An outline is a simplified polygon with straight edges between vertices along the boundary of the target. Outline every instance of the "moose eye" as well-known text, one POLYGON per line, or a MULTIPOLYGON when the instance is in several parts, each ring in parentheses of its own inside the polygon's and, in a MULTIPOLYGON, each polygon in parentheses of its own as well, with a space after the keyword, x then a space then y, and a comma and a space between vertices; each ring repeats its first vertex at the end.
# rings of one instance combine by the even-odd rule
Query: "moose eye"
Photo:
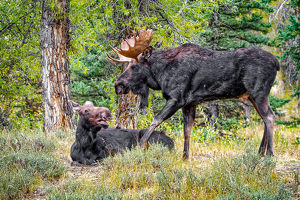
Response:
POLYGON ((132 70, 136 70, 137 68, 136 64, 135 66, 134 64, 131 68, 132 70))

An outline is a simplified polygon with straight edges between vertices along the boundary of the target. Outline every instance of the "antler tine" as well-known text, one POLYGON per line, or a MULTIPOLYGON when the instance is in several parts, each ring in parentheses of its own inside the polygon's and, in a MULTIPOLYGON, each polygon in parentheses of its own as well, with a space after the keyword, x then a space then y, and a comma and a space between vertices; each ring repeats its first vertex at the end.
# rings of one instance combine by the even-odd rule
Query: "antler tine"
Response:
POLYGON ((131 59, 133 58, 129 58, 124 56, 119 53, 120 50, 116 49, 111 46, 109 47, 118 55, 119 59, 119 60, 116 59, 112 57, 108 54, 106 53, 110 61, 111 60, 112 62, 123 63, 127 63, 133 60, 131 59))
POLYGON ((118 60, 112 57, 108 54, 106 52, 106 54, 108 57, 110 61, 120 63, 127 63, 130 61, 126 61, 118 60))
POLYGON ((132 51, 134 46, 135 46, 137 39, 135 34, 133 31, 133 36, 130 38, 126 38, 125 41, 123 39, 121 45, 121 50, 126 51, 132 51), (128 50, 127 48, 128 46, 128 50))
POLYGON ((138 35, 137 38, 134 31, 133 34, 134 42, 136 43, 138 35))
MULTIPOLYGON (((128 46, 128 50, 129 52, 131 48, 132 50, 132 48, 129 41, 128 40, 127 38, 125 41, 128 46)), ((121 50, 125 51, 125 49, 121 49, 121 50)), ((133 43, 133 45, 134 45, 134 44, 133 43)))
POLYGON ((110 47, 118 56, 120 54, 118 49, 116 49, 111 46, 110 47))

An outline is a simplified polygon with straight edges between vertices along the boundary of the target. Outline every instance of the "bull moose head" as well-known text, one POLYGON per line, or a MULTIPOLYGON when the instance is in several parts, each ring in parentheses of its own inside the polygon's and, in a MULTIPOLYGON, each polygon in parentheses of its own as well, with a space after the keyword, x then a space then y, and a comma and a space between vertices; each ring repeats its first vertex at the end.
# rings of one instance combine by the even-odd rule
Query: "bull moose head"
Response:
POLYGON ((150 28, 146 31, 140 31, 137 37, 133 32, 133 36, 122 41, 120 50, 115 48, 111 47, 114 52, 118 55, 119 59, 116 59, 107 54, 108 58, 113 62, 126 64, 127 65, 121 76, 120 75, 115 84, 115 92, 118 94, 127 94, 131 90, 133 93, 141 96, 141 105, 140 103, 141 108, 148 106, 148 102, 149 88, 146 84, 147 77, 145 73, 142 73, 143 69, 144 68, 136 66, 145 64, 145 57, 150 54, 152 49, 149 45, 153 37, 153 32, 150 28))

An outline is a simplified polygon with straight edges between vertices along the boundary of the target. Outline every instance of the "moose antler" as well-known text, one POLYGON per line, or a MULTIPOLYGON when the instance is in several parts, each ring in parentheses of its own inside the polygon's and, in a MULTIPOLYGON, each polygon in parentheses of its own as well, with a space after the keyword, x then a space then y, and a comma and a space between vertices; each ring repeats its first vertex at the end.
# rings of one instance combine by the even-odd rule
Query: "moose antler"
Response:
POLYGON ((133 32, 133 36, 124 40, 122 40, 121 45, 121 49, 119 50, 114 48, 110 46, 115 53, 119 56, 119 60, 113 58, 107 54, 108 58, 112 61, 114 62, 125 63, 132 61, 133 58, 137 63, 138 61, 138 57, 149 45, 153 37, 153 32, 150 28, 146 31, 144 30, 138 33, 140 34, 137 37, 133 32))

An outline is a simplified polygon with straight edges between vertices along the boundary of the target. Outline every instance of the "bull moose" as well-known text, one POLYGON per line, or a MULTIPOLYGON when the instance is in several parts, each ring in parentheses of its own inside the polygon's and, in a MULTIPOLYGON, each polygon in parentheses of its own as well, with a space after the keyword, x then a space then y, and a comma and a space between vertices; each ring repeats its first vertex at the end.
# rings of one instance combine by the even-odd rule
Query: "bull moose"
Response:
POLYGON ((275 116, 270 106, 268 96, 277 73, 279 69, 279 63, 275 56, 259 48, 252 47, 226 51, 213 51, 195 44, 184 44, 178 47, 164 50, 153 50, 149 45, 153 37, 153 30, 141 31, 137 37, 134 33, 132 37, 122 41, 120 50, 111 47, 120 59, 115 59, 107 54, 108 58, 114 62, 128 64, 123 73, 119 76, 115 83, 115 92, 118 94, 126 94, 131 90, 133 93, 141 96, 141 107, 147 106, 148 100, 149 88, 156 90, 161 90, 163 96, 166 100, 166 104, 152 122, 147 132, 140 141, 141 147, 146 147, 148 138, 157 126, 170 117, 181 108, 183 112, 184 126, 184 144, 183 159, 189 158, 189 146, 190 136, 195 118, 196 106, 202 102, 220 99, 237 98, 241 98, 249 99, 264 122, 264 133, 259 150, 261 155, 273 155, 273 137, 275 116))

